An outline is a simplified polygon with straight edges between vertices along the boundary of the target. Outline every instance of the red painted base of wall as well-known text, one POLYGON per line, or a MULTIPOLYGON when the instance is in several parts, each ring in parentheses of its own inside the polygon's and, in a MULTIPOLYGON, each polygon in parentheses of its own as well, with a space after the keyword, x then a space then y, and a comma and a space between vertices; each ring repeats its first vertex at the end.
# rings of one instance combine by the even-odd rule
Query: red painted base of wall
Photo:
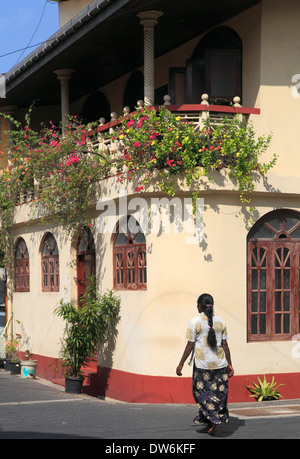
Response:
MULTIPOLYGON (((176 403, 193 404, 194 400, 192 394, 192 381, 191 377, 173 377, 140 375, 113 369, 99 367, 95 364, 90 366, 86 371, 88 374, 87 381, 83 391, 92 396, 103 396, 117 400, 133 403, 176 403)), ((257 376, 263 378, 263 375, 235 375, 229 381, 229 388, 228 403, 256 401, 248 395, 251 395, 245 386, 252 385, 253 382, 257 382, 257 376)), ((300 398, 300 373, 285 373, 283 374, 274 374, 266 375, 268 382, 274 375, 275 379, 278 384, 285 384, 278 389, 285 399, 291 399, 300 398)), ((37 377, 54 381, 59 376, 55 373, 54 366, 56 359, 37 355, 33 358, 37 360, 37 377)))
MULTIPOLYGON (((128 373, 113 369, 101 368, 99 371, 99 395, 104 395, 107 397, 133 403, 195 403, 192 394, 192 379, 185 377, 171 377, 147 376, 128 373)), ((229 390, 228 403, 254 401, 246 387, 257 381, 257 376, 263 379, 263 375, 238 375, 232 377, 229 381, 229 390)), ((275 380, 278 384, 285 384, 279 390, 282 396, 286 399, 300 398, 300 373, 289 373, 287 374, 274 374, 275 380)), ((266 375, 267 381, 271 381, 273 374, 271 375, 266 375)))

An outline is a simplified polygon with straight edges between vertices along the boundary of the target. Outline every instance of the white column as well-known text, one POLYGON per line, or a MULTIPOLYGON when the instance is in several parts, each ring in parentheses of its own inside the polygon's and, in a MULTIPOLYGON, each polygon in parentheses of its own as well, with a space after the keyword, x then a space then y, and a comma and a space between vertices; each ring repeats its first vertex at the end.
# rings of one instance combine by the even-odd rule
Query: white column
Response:
POLYGON ((69 81, 74 70, 70 69, 61 69, 54 72, 57 76, 58 80, 60 80, 61 94, 61 119, 63 124, 67 123, 69 114, 69 81))
POLYGON ((153 10, 149 11, 142 12, 137 15, 140 19, 140 23, 143 25, 144 29, 144 102, 146 106, 154 105, 154 26, 158 23, 157 19, 164 14, 160 11, 153 10))

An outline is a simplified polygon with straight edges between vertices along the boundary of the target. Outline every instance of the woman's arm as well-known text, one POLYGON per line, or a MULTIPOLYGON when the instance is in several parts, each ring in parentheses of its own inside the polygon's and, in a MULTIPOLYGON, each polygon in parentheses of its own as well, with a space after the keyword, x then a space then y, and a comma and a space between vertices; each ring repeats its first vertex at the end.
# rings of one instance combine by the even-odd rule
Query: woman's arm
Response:
POLYGON ((179 364, 176 370, 176 374, 179 376, 182 376, 182 369, 184 364, 186 360, 194 349, 195 343, 190 341, 188 341, 179 364))
POLYGON ((223 339, 221 345, 224 351, 228 364, 228 376, 231 377, 234 375, 234 372, 231 361, 231 357, 229 347, 227 341, 228 340, 223 339))

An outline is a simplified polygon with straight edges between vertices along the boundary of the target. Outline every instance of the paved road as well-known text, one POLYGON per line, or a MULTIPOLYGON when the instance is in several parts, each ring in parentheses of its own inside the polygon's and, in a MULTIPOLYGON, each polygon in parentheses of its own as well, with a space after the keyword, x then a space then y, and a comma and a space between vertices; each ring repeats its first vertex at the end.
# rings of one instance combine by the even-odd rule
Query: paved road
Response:
POLYGON ((41 379, 31 380, 12 375, 1 369, 0 374, 0 439, 103 439, 101 446, 107 452, 122 452, 117 448, 129 448, 129 444, 139 446, 140 450, 121 450, 134 456, 156 452, 158 441, 170 448, 176 444, 185 444, 186 453, 192 453, 199 448, 199 440, 236 439, 300 439, 300 400, 289 400, 263 403, 235 404, 230 404, 230 424, 221 424, 215 438, 199 432, 199 426, 194 425, 192 421, 197 411, 195 405, 172 405, 132 404, 98 399, 84 395, 66 394, 62 388, 41 379), (145 439, 146 443, 133 441, 145 439))

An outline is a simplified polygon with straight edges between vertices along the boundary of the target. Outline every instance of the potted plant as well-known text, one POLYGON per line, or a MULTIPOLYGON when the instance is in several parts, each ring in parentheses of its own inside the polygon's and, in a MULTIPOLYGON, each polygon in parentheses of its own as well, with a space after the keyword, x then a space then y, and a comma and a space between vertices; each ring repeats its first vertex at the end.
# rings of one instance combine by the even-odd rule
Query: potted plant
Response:
POLYGON ((246 387, 249 391, 251 393, 250 397, 254 397, 257 401, 278 400, 280 396, 282 398, 284 397, 279 393, 278 388, 280 386, 285 384, 277 384, 274 380, 274 375, 271 382, 267 382, 266 377, 264 374, 264 378, 262 382, 258 376, 258 384, 254 382, 253 381, 253 386, 246 386, 246 387))
POLYGON ((58 362, 58 367, 61 368, 65 376, 65 392, 80 393, 82 388, 83 378, 81 371, 93 358, 98 349, 98 343, 108 337, 109 332, 115 324, 119 316, 120 300, 114 296, 113 292, 109 291, 101 297, 97 291, 94 278, 92 276, 80 306, 76 306, 69 302, 65 302, 61 300, 59 305, 55 310, 55 314, 65 320, 65 327, 60 358, 58 362))
POLYGON ((6 349, 6 358, 4 362, 5 369, 9 371, 10 371, 11 374, 20 374, 21 371, 20 364, 19 352, 20 340, 23 337, 19 334, 16 334, 16 338, 13 339, 9 341, 6 341, 5 345, 6 349))

